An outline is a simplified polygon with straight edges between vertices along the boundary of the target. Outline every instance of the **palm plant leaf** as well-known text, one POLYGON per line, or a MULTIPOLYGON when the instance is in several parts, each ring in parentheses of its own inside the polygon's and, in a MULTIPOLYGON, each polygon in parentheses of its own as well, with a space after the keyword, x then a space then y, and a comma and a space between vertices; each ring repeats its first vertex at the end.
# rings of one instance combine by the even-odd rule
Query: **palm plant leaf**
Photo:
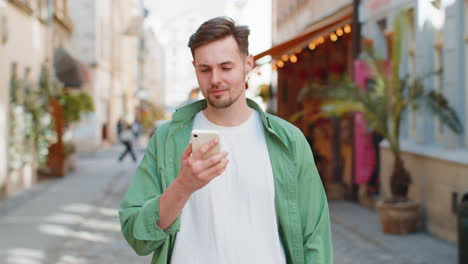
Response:
POLYGON ((454 132, 458 134, 462 132, 463 128, 462 124, 457 115, 455 110, 450 106, 447 99, 440 93, 435 91, 432 91, 423 97, 423 99, 430 110, 434 114, 438 117, 441 123, 447 126, 454 132))

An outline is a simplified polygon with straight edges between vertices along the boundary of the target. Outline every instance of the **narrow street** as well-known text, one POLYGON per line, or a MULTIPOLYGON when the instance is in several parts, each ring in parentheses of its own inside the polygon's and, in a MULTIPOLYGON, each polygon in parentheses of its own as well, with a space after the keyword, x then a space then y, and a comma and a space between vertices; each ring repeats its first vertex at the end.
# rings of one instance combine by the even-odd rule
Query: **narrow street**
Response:
MULTIPOLYGON (((4 238, 0 240, 0 264, 105 264, 150 263, 150 256, 142 257, 136 255, 121 236, 117 210, 118 205, 132 177, 136 165, 129 158, 120 163, 116 160, 121 148, 113 147, 99 153, 80 156, 78 169, 63 179, 47 181, 7 201, 0 203, 0 232, 4 238)), ((457 251, 456 246, 437 239, 424 233, 419 233, 406 236, 392 236, 384 235, 379 231, 377 214, 360 206, 347 202, 334 202, 330 204, 335 258, 337 264, 355 263, 364 264, 378 263, 391 264, 456 263, 457 251)), ((143 151, 138 152, 140 159, 143 151)))

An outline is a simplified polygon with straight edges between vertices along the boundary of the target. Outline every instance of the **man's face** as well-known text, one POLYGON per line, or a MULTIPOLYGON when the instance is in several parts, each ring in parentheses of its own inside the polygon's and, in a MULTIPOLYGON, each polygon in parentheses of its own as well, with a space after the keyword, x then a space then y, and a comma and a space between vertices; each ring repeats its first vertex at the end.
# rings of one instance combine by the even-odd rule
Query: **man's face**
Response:
POLYGON ((239 98, 246 99, 244 94, 246 77, 253 65, 253 59, 251 55, 247 56, 241 54, 235 39, 231 36, 203 45, 195 49, 194 54, 194 65, 197 78, 202 94, 210 106, 217 109, 223 109, 228 107, 235 103, 239 98))

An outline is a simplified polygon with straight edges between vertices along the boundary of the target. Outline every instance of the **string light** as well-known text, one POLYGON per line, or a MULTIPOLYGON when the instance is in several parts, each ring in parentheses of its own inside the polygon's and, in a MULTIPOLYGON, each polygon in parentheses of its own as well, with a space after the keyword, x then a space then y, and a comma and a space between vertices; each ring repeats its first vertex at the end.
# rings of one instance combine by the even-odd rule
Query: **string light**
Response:
POLYGON ((348 24, 344 26, 344 32, 346 33, 350 33, 351 31, 351 26, 348 24))
POLYGON ((318 40, 319 44, 323 44, 325 40, 323 36, 320 36, 318 40))
POLYGON ((343 36, 344 33, 342 28, 340 27, 336 30, 336 34, 339 36, 343 36))
POLYGON ((295 49, 295 53, 300 54, 303 50, 303 49, 298 47, 298 48, 295 49))
POLYGON ((308 47, 310 50, 314 50, 316 48, 316 44, 314 43, 315 41, 311 42, 310 42, 308 46, 308 47))
POLYGON ((278 60, 276 63, 276 65, 278 68, 282 68, 284 66, 284 62, 282 60, 278 60))
POLYGON ((296 56, 296 54, 295 56, 294 54, 290 56, 290 59, 291 63, 296 63, 298 59, 296 56))
POLYGON ((336 34, 332 32, 331 34, 330 32, 330 40, 334 42, 338 39, 338 38, 336 34))
POLYGON ((289 60, 289 56, 286 54, 285 54, 281 56, 281 60, 285 62, 289 60))

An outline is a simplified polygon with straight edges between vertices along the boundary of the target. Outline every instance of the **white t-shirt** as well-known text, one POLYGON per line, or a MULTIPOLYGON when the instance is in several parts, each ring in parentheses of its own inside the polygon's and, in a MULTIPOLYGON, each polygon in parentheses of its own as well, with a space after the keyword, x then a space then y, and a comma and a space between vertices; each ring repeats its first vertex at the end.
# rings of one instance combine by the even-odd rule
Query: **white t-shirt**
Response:
POLYGON ((275 206, 274 181, 261 118, 257 111, 253 111, 249 120, 236 127, 222 127, 208 121, 202 111, 195 116, 193 129, 218 130, 220 134, 220 149, 228 153, 229 162, 225 172, 213 180, 209 184, 192 194, 181 214, 181 226, 176 238, 174 249, 172 253, 171 263, 180 264, 240 264, 257 264, 261 263, 276 264, 286 264, 285 254, 279 236, 277 216, 275 206))

